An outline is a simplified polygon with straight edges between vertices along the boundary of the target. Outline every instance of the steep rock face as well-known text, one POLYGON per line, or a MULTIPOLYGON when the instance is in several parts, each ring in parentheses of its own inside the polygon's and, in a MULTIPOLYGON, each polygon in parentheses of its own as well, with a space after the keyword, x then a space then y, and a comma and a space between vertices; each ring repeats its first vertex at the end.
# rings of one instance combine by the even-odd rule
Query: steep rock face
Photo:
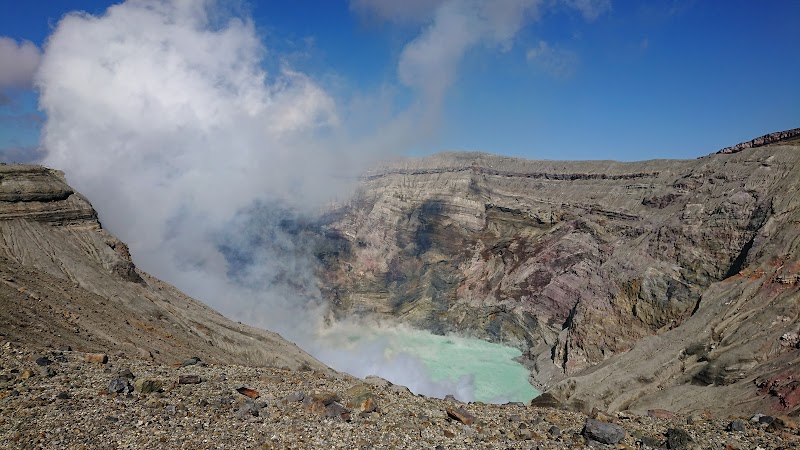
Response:
MULTIPOLYGON (((607 368, 640 341, 668 336, 690 336, 707 328, 702 318, 731 316, 726 323, 739 329, 747 316, 730 307, 740 300, 766 317, 787 317, 770 326, 770 333, 794 332, 796 314, 755 307, 757 302, 740 291, 712 294, 742 278, 795 280, 791 272, 751 271, 781 254, 794 264, 790 235, 781 238, 782 245, 774 245, 777 230, 797 231, 793 216, 798 200, 800 145, 791 141, 686 161, 657 160, 632 163, 531 161, 474 153, 446 153, 423 159, 399 161, 376 169, 366 177, 356 198, 330 213, 326 220, 328 243, 319 251, 327 293, 339 314, 375 315, 440 332, 456 331, 522 348, 539 384, 548 388, 568 376, 595 371, 605 360, 607 368)), ((702 374, 679 383, 734 383, 756 373, 757 363, 719 359, 702 374)), ((559 383, 558 394, 578 406, 583 400, 572 378, 559 383)), ((798 300, 796 280, 783 285, 779 308, 788 308, 798 300)), ((717 333, 697 339, 700 346, 716 345, 717 333)), ((609 408, 631 407, 632 403, 599 402, 609 408)), ((766 346, 772 334, 754 340, 766 346)), ((606 395, 609 399, 620 393, 612 389, 606 395)), ((641 384, 651 386, 648 375, 641 384)))
POLYGON ((152 357, 157 361, 174 363, 196 355, 209 362, 297 368, 306 366, 328 371, 326 367, 276 334, 231 322, 206 306, 188 297, 173 287, 138 270, 132 262, 126 245, 105 231, 97 220, 97 214, 87 200, 70 188, 60 172, 38 166, 16 165, 0 165, 0 297, 4 301, 0 313, 0 334, 4 339, 35 346, 70 346, 75 350, 112 352, 121 351, 131 356, 152 357))

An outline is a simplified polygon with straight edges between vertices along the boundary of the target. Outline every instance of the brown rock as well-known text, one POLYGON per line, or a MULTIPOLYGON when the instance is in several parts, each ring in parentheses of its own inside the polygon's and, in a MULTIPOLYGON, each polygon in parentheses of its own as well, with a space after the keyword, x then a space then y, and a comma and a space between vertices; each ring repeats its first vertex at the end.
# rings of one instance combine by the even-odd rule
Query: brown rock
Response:
POLYGON ((178 384, 197 384, 201 383, 202 380, 200 376, 196 374, 181 374, 178 378, 178 384))
POLYGON ((446 412, 449 417, 458 421, 466 425, 472 425, 475 421, 475 417, 464 409, 459 407, 451 407, 446 407, 446 412))
POLYGON ((349 398, 347 405, 350 408, 357 409, 363 413, 367 413, 375 411, 377 408, 378 403, 377 398, 373 392, 371 386, 367 384, 360 384, 350 388, 346 392, 346 397, 349 398))
POLYGON ((239 393, 252 399, 256 399, 260 397, 260 396, 259 392, 253 389, 245 387, 240 387, 235 390, 239 393))
POLYGON ((103 353, 87 353, 84 358, 85 361, 90 363, 97 364, 106 364, 108 361, 108 356, 103 353))
POLYGON ((651 409, 647 411, 647 416, 653 418, 663 420, 671 420, 677 418, 676 414, 670 411, 662 409, 651 409))
POLYGON ((310 398, 314 401, 319 402, 326 406, 334 402, 337 402, 341 400, 340 396, 334 392, 324 391, 315 391, 310 394, 310 398))
POLYGON ((351 419, 350 410, 345 407, 339 403, 335 401, 325 406, 325 417, 345 421, 350 421, 351 419))
POLYGON ((158 379, 150 378, 138 378, 134 383, 134 389, 142 394, 146 394, 161 391, 163 387, 163 381, 158 379))

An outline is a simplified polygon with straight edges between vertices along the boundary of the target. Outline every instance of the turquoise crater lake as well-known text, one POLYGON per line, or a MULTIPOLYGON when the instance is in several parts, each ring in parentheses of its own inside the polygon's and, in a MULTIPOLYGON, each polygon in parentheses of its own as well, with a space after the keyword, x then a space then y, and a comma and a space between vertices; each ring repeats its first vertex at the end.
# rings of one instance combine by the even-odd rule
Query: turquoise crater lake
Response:
POLYGON ((450 394, 463 401, 477 401, 489 403, 527 402, 540 394, 530 383, 527 369, 515 360, 521 353, 518 349, 477 339, 449 335, 443 336, 424 331, 402 327, 365 327, 348 325, 336 326, 323 332, 320 336, 326 344, 322 351, 315 352, 320 359, 335 369, 345 371, 359 377, 378 375, 394 383, 407 386, 415 393, 438 397, 450 394))

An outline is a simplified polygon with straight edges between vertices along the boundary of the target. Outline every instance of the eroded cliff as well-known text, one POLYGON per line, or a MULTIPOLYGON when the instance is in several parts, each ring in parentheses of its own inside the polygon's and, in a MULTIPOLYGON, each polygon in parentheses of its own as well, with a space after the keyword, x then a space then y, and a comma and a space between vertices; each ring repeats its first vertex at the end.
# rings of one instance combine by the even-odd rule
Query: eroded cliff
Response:
POLYGON ((630 163, 612 162, 529 161, 477 153, 444 153, 427 158, 398 161, 375 169, 365 177, 356 198, 329 213, 325 220, 325 240, 319 251, 326 293, 340 316, 360 314, 401 321, 442 333, 454 331, 523 348, 535 380, 564 402, 580 408, 633 409, 662 405, 677 410, 691 409, 704 402, 722 412, 766 407, 784 411, 798 407, 791 381, 797 370, 797 318, 800 221, 800 143, 793 133, 778 140, 688 161, 658 160, 630 163))
POLYGON ((276 334, 232 322, 169 285, 137 269, 131 260, 127 246, 102 228, 90 203, 68 186, 60 172, 39 166, 17 165, 0 165, 0 297, 3 303, 0 309, 0 335, 3 339, 34 347, 70 347, 76 350, 125 354, 172 364, 195 355, 208 362, 296 368, 304 366, 330 371, 326 367, 298 348, 276 334))

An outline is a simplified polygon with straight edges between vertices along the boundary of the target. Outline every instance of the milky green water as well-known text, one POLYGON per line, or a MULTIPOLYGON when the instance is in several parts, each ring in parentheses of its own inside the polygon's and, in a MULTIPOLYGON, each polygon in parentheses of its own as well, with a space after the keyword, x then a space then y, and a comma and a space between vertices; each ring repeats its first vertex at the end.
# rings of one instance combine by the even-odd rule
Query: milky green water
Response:
POLYGON ((528 402, 540 393, 528 382, 528 371, 513 359, 522 353, 517 349, 476 339, 453 336, 439 336, 424 331, 402 328, 355 328, 349 327, 329 332, 326 336, 329 342, 342 348, 349 348, 361 358, 362 374, 349 368, 349 372, 357 376, 376 374, 396 383, 408 386, 412 391, 426 395, 443 396, 449 393, 462 400, 500 403, 510 401, 528 402))

